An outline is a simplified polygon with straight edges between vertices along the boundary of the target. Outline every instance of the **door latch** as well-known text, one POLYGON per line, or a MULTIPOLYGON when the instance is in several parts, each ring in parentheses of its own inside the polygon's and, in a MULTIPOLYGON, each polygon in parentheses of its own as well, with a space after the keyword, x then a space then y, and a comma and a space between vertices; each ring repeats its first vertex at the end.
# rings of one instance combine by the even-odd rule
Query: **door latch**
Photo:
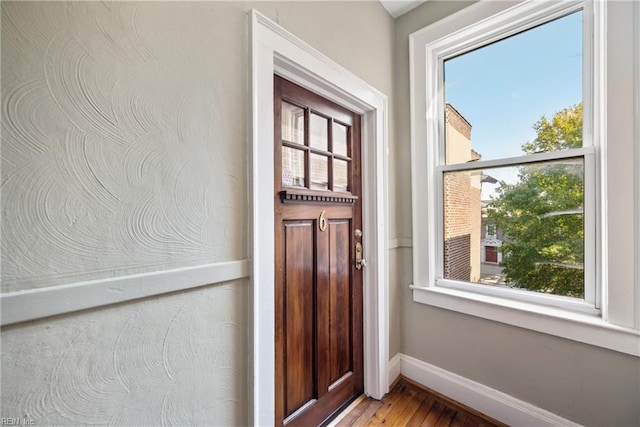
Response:
POLYGON ((363 256, 363 248, 361 243, 360 242, 356 242, 355 247, 355 265, 356 269, 360 270, 364 267, 366 267, 367 263, 363 256))

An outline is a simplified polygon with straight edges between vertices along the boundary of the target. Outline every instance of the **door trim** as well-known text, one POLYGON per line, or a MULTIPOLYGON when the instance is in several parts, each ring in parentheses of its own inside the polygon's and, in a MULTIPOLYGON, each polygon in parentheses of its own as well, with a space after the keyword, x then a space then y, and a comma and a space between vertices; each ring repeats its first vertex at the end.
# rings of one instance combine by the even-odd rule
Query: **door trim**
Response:
POLYGON ((251 425, 270 425, 274 423, 275 393, 275 320, 274 299, 275 262, 273 143, 273 75, 277 74, 336 103, 362 115, 362 175, 364 252, 370 262, 363 275, 364 295, 363 319, 364 363, 364 382, 365 394, 378 399, 388 392, 388 370, 389 360, 388 337, 388 215, 387 206, 388 101, 386 96, 254 9, 249 13, 251 50, 250 100, 251 104, 250 192, 249 199, 251 206, 249 251, 252 269, 250 281, 249 381, 248 405, 251 425))

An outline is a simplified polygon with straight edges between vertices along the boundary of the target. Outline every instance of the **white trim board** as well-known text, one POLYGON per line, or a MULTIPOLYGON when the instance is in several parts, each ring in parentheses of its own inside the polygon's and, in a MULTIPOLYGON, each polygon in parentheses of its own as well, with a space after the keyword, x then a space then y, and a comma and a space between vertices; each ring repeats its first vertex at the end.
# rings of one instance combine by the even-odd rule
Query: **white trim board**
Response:
POLYGON ((197 287, 246 278, 249 276, 249 260, 239 260, 146 273, 40 288, 1 294, 0 298, 2 326, 113 304, 197 287))
POLYGON ((580 426, 575 423, 543 409, 509 395, 423 361, 404 354, 399 354, 400 364, 400 371, 402 375, 422 385, 508 425, 521 426, 555 427, 560 426, 580 426))
POLYGON ((386 96, 257 11, 253 10, 249 13, 251 44, 251 105, 252 115, 251 154, 251 235, 250 250, 252 259, 250 325, 250 361, 249 388, 250 423, 254 425, 270 425, 274 423, 275 356, 274 269, 274 248, 273 93, 273 75, 277 74, 330 100, 362 115, 362 155, 363 209, 363 244, 365 253, 370 262, 363 275, 364 283, 364 392, 371 397, 380 398, 388 391, 388 294, 387 173, 388 100, 386 96))
MULTIPOLYGON (((635 209, 635 224, 634 249, 637 259, 640 255, 640 2, 634 2, 634 6, 635 20, 634 25, 634 48, 635 52, 634 59, 634 127, 634 137, 635 141, 634 146, 634 168, 635 180, 634 187, 635 209)), ((635 307, 637 307, 635 322, 635 328, 640 330, 640 289, 636 288, 635 293, 635 307)), ((640 262, 635 262, 635 280, 640 282, 640 262)))
POLYGON ((398 238, 394 239, 389 240, 389 248, 390 250, 394 249, 403 248, 412 248, 412 239, 408 238, 398 238))
POLYGON ((390 385, 394 383, 398 378, 401 374, 401 353, 397 353, 389 362, 389 370, 388 381, 390 385))

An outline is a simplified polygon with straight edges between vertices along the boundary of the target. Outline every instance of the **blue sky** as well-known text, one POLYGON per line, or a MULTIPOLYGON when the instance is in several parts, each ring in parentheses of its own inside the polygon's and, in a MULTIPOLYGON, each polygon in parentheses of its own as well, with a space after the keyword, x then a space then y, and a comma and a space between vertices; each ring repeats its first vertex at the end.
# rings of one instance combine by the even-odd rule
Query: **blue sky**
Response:
MULTIPOLYGON (((536 139, 532 125, 544 115, 551 118, 555 112, 582 101, 582 12, 577 12, 552 22, 452 59, 445 61, 445 99, 455 107, 472 125, 472 148, 481 154, 483 160, 522 155, 521 144, 536 139)), ((514 181, 514 168, 510 171, 490 170, 491 176, 509 181, 514 181)), ((483 192, 483 200, 491 191, 488 187, 489 192, 483 192)))

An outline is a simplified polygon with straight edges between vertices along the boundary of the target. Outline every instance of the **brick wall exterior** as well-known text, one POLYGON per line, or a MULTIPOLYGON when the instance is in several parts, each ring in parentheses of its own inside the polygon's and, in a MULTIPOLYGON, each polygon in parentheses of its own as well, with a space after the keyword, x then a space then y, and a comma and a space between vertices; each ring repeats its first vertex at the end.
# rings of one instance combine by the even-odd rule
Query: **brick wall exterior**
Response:
MULTIPOLYGON (((481 188, 480 175, 469 172, 455 172, 445 174, 444 179, 444 277, 456 280, 476 282, 480 281, 481 221, 481 188)), ((470 141, 471 131, 471 125, 448 103, 446 107, 447 150, 451 152, 450 156, 456 163, 481 159, 480 154, 472 150, 470 141)))
POLYGON ((471 213, 471 206, 469 194, 471 187, 469 174, 465 172, 447 173, 444 178, 444 278, 466 281, 471 280, 471 223, 470 219, 471 213))
POLYGON ((445 119, 446 123, 448 123, 468 140, 471 140, 471 132, 472 126, 452 105, 447 103, 445 110, 445 119))

